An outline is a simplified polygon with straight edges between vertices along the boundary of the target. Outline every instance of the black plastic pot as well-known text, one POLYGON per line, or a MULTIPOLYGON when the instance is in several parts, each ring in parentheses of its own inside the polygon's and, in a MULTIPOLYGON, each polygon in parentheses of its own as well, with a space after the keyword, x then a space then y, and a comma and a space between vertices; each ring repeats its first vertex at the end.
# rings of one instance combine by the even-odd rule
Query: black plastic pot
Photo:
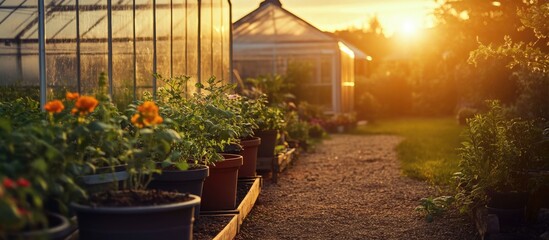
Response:
POLYGON ((68 219, 61 215, 52 213, 47 214, 48 219, 48 223, 49 227, 47 229, 34 231, 23 231, 16 233, 12 234, 8 234, 8 239, 39 239, 58 240, 62 240, 66 238, 71 232, 69 231, 71 230, 70 225, 68 219))
POLYGON ((129 175, 126 170, 126 165, 120 165, 112 167, 103 167, 97 168, 95 174, 86 175, 79 177, 88 193, 93 193, 106 191, 113 190, 118 190, 122 183, 124 181, 128 179, 129 175))
MULTIPOLYGON (((198 165, 189 170, 182 171, 172 170, 163 170, 162 174, 158 174, 154 175, 153 180, 148 186, 151 189, 155 189, 167 191, 173 191, 183 193, 189 193, 197 196, 202 197, 203 187, 204 181, 209 175, 209 168, 205 165, 198 165)), ((195 209, 195 219, 199 218, 200 208, 200 204, 195 209)))
POLYGON ((486 206, 488 210, 488 213, 497 215, 499 220, 500 226, 514 226, 523 223, 525 219, 525 210, 528 199, 529 194, 526 192, 506 192, 488 191, 487 193, 488 201, 486 206))
POLYGON ((176 203, 152 206, 138 207, 94 207, 72 203, 71 205, 77 214, 79 229, 79 239, 82 240, 115 240, 126 239, 139 240, 152 239, 175 240, 192 239, 192 233, 194 218, 194 209, 200 202, 200 197, 194 195, 190 195, 192 200, 176 203))
POLYGON ((255 136, 260 138, 261 142, 258 149, 258 157, 274 157, 274 153, 276 145, 277 135, 278 132, 275 130, 269 130, 265 131, 259 131, 255 132, 255 136))

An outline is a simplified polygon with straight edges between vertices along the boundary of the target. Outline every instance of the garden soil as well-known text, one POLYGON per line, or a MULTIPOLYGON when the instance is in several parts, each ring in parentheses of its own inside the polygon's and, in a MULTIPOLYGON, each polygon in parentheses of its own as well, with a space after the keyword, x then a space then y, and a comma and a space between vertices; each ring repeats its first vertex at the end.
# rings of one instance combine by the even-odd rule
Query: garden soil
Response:
POLYGON ((236 239, 413 239, 476 239, 474 227, 469 219, 456 213, 448 213, 435 219, 430 223, 425 221, 424 216, 414 210, 421 198, 437 194, 429 184, 403 176, 400 170, 395 148, 403 138, 380 135, 369 136, 349 135, 333 135, 317 147, 314 153, 304 154, 288 169, 280 175, 278 183, 274 184, 267 177, 259 198, 250 215, 246 218, 236 239))

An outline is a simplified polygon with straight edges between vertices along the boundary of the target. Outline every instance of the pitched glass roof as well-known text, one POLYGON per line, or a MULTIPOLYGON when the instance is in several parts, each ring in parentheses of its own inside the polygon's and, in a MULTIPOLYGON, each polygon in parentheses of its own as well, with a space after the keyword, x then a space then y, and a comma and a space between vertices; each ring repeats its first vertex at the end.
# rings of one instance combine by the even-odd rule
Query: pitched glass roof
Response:
POLYGON ((254 11, 244 17, 235 23, 233 32, 234 36, 233 40, 238 43, 250 43, 273 42, 335 42, 337 41, 308 23, 284 9, 273 4, 264 4, 254 11))

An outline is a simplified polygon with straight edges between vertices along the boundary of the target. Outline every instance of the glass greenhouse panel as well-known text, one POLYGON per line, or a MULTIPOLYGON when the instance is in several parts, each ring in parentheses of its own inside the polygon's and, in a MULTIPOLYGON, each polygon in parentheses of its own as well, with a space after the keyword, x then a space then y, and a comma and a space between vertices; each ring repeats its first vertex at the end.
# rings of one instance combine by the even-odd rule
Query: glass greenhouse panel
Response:
POLYGON ((63 98, 66 91, 78 92, 78 88, 77 45, 76 40, 77 36, 76 25, 76 3, 62 5, 53 0, 48 0, 44 2, 47 7, 45 11, 50 13, 46 18, 46 40, 46 53, 46 75, 48 87, 47 97, 50 99, 59 98, 63 98))
POLYGON ((194 82, 198 81, 199 77, 208 78, 215 74, 219 79, 229 75, 231 62, 230 56, 231 35, 230 0, 69 0, 39 0, 4 1, 0 0, 0 39, 3 43, 0 50, 0 102, 22 96, 29 96, 38 100, 45 96, 49 99, 61 97, 67 91, 80 91, 83 95, 96 93, 99 75, 104 72, 108 76, 109 92, 120 107, 124 106, 145 91, 151 92, 162 85, 161 81, 156 82, 153 73, 158 73, 166 77, 185 75, 191 76, 192 80, 188 87, 191 92, 195 91, 194 82), (38 4, 44 1, 44 19, 40 19, 38 12, 38 4), (39 55, 39 43, 45 43, 45 55, 39 55), (46 91, 40 92, 40 83, 45 83, 46 91), (45 28, 39 29, 39 22, 44 22, 45 28), (45 72, 40 72, 40 66, 45 66, 45 72))
POLYGON ((213 0, 212 3, 212 28, 211 26, 212 40, 211 48, 212 54, 212 76, 214 76, 218 79, 223 79, 223 72, 222 68, 223 64, 222 60, 223 50, 223 39, 222 30, 223 26, 222 15, 223 14, 222 9, 222 0, 213 0))
MULTIPOLYGON (((199 34, 199 26, 200 22, 198 18, 199 14, 198 15, 199 8, 197 0, 187 0, 187 18, 186 41, 186 62, 187 66, 186 71, 186 75, 190 77, 196 82, 199 74, 198 69, 200 69, 198 45, 198 43, 201 39, 198 34, 199 34)), ((187 87, 187 92, 192 93, 196 91, 196 89, 193 83, 190 83, 187 87)))
POLYGON ((172 62, 173 76, 181 76, 186 74, 186 53, 187 49, 186 42, 186 20, 187 16, 186 7, 186 0, 173 0, 173 15, 172 13, 173 21, 172 30, 173 38, 172 47, 173 45, 172 54, 172 62))
POLYGON ((212 26, 213 20, 212 9, 213 0, 202 0, 201 3, 200 15, 201 13, 200 22, 200 38, 201 42, 200 53, 200 67, 201 69, 199 81, 204 82, 208 79, 213 76, 213 64, 212 60, 213 48, 213 24, 212 26))
MULTIPOLYGON (((156 73, 168 78, 172 75, 171 63, 172 59, 171 42, 172 35, 171 30, 172 21, 173 21, 171 13, 171 5, 170 0, 156 0, 156 38, 157 64, 156 73)), ((157 81, 157 87, 163 86, 164 81, 157 81)))
POLYGON ((146 0, 136 0, 136 4, 141 5, 136 11, 136 78, 137 97, 141 97, 143 91, 153 91, 153 60, 154 56, 153 31, 153 26, 154 22, 153 17, 153 6, 152 1, 146 0))
POLYGON ((222 0, 222 21, 223 21, 221 30, 223 39, 222 64, 223 72, 222 77, 226 82, 230 82, 232 80, 231 57, 230 59, 231 51, 231 34, 232 22, 230 18, 231 14, 231 8, 229 0, 222 0))
POLYGON ((134 100, 134 63, 133 65, 134 58, 133 45, 134 47, 133 35, 134 31, 133 24, 133 4, 132 0, 126 0, 113 6, 120 7, 119 10, 112 12, 112 37, 113 41, 112 52, 112 63, 113 67, 112 80, 112 99, 120 106, 125 106, 134 100))
MULTIPOLYGON (((80 10, 80 38, 81 44, 80 51, 81 71, 80 76, 81 92, 84 94, 93 94, 98 84, 98 80, 101 73, 107 73, 108 69, 107 61, 108 62, 108 17, 106 8, 96 9, 88 9, 84 8, 80 10)), ((92 5, 107 6, 107 0, 82 0, 78 2, 82 5, 92 5)))

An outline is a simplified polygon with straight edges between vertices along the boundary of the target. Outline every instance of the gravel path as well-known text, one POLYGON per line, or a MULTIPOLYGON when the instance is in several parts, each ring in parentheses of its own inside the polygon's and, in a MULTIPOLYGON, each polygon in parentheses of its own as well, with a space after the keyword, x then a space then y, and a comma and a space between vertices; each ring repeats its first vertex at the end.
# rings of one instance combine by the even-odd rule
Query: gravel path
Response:
POLYGON ((469 220, 452 214, 437 219, 432 223, 427 223, 414 209, 417 205, 419 199, 434 193, 427 183, 410 179, 401 175, 394 149, 402 139, 394 136, 372 136, 332 135, 332 138, 319 145, 315 153, 303 155, 286 172, 282 173, 277 184, 273 184, 267 179, 257 203, 249 216, 244 222, 236 239, 421 239, 475 239, 474 229, 469 220))

